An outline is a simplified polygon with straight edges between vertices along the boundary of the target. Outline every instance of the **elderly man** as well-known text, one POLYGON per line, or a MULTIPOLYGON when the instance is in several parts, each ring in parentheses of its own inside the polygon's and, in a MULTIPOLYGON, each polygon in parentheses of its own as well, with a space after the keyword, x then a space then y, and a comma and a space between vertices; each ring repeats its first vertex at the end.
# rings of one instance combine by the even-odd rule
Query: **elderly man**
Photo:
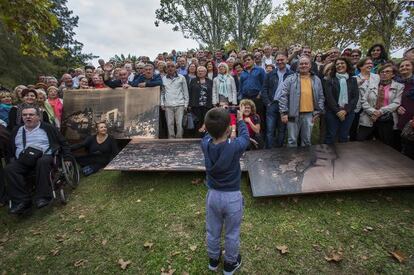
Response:
POLYGON ((67 73, 66 73, 62 75, 61 79, 61 83, 59 87, 58 94, 59 98, 63 98, 64 91, 69 90, 74 88, 74 84, 73 79, 71 75, 67 73))
POLYGON ((301 139, 301 146, 311 146, 311 135, 314 122, 320 113, 324 111, 324 98, 321 80, 311 72, 311 60, 306 56, 301 56, 299 60, 298 72, 288 77, 283 83, 282 89, 279 101, 279 108, 281 115, 281 119, 283 123, 287 124, 288 134, 288 147, 297 147, 297 139, 300 133, 301 139))
POLYGON ((187 67, 187 61, 185 57, 179 57, 178 62, 178 66, 177 73, 181 75, 186 76, 188 74, 187 67))
POLYGON ((158 74, 154 74, 154 66, 151 64, 146 64, 143 70, 143 74, 135 78, 133 82, 132 81, 131 86, 136 87, 144 88, 145 87, 149 87, 162 86, 162 80, 160 75, 158 74))
POLYGON ((266 45, 263 50, 264 51, 264 55, 262 59, 262 66, 264 70, 265 68, 265 66, 269 64, 275 65, 275 59, 273 55, 272 54, 272 47, 268 45, 266 45))
MULTIPOLYGON (((301 52, 299 52, 300 54, 300 56, 305 56, 312 60, 312 51, 311 47, 307 46, 303 46, 301 52)), ((312 73, 317 75, 318 73, 318 67, 316 63, 312 61, 311 62, 311 69, 312 73)), ((298 62, 300 61, 292 61, 290 69, 293 71, 297 71, 298 69, 298 62)), ((297 51, 296 53, 298 53, 297 51)))
POLYGON ((22 110, 22 116, 24 125, 14 128, 11 134, 11 151, 16 159, 10 163, 5 167, 5 175, 8 183, 7 190, 12 203, 8 213, 13 214, 22 214, 31 208, 32 202, 30 189, 26 188, 25 176, 32 171, 36 171, 35 190, 34 198, 37 207, 40 208, 48 205, 52 199, 52 193, 49 175, 53 161, 52 152, 61 147, 64 156, 68 156, 70 152, 68 144, 58 130, 51 124, 40 122, 40 111, 37 106, 29 105, 25 105, 22 110), (37 158, 30 157, 36 152, 40 154, 37 158))
POLYGON ((125 69, 121 69, 119 72, 118 79, 111 80, 110 77, 110 72, 112 71, 113 67, 114 66, 110 63, 106 63, 104 67, 105 74, 104 75, 104 83, 111 88, 114 88, 121 87, 125 89, 130 88, 132 83, 128 80, 128 71, 125 69))
POLYGON ((131 63, 127 63, 124 65, 124 69, 127 70, 128 74, 128 81, 131 82, 133 81, 135 77, 135 73, 133 71, 133 67, 131 63))
POLYGON ((166 114, 166 118, 168 130, 168 134, 169 138, 183 138, 183 131, 182 122, 185 109, 188 107, 189 99, 188 89, 186 80, 184 76, 177 74, 175 64, 171 61, 167 61, 167 74, 162 77, 163 84, 163 88, 161 92, 161 107, 165 110, 166 114), (177 129, 177 133, 175 133, 174 128, 174 123, 177 129))

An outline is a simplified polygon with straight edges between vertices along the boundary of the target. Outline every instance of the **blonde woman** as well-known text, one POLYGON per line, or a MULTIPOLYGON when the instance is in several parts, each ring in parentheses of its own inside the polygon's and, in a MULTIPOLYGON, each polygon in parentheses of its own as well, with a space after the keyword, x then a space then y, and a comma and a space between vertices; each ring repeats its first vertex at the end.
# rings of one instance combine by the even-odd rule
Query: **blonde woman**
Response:
POLYGON ((237 90, 235 81, 233 77, 229 73, 229 68, 227 64, 222 61, 218 66, 218 73, 217 77, 213 81, 212 100, 212 104, 215 105, 219 104, 236 105, 237 103, 237 90))

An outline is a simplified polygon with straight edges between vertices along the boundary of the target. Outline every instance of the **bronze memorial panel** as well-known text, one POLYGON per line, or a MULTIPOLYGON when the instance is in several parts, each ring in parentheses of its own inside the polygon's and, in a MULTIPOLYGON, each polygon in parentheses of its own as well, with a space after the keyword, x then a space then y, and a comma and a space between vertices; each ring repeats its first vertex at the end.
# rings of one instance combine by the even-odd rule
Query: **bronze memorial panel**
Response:
POLYGON ((152 88, 132 88, 124 89, 120 88, 114 89, 109 88, 105 89, 72 90, 64 92, 64 110, 62 127, 65 137, 70 140, 81 140, 95 131, 95 123, 102 120, 107 121, 109 133, 117 139, 126 139, 139 137, 148 138, 158 138, 159 122, 160 87, 154 87, 152 88))
POLYGON ((258 151, 250 151, 246 155, 251 186, 254 197, 273 196, 325 192, 404 186, 414 186, 414 161, 408 158, 390 147, 378 142, 348 142, 333 146, 323 145, 316 145, 309 148, 282 148, 258 151))
MULTIPOLYGON (((134 139, 109 163, 105 170, 136 171, 174 171, 178 172, 193 171, 205 171, 204 163, 204 159, 200 144, 200 139, 162 139, 156 140, 134 139)), ((246 171, 243 159, 240 161, 242 170, 246 171)))

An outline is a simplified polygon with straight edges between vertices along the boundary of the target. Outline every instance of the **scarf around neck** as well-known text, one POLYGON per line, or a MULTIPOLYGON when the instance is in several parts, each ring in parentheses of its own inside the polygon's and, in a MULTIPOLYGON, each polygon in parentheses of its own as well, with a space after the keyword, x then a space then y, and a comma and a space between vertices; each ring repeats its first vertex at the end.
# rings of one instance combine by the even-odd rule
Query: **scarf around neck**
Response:
POLYGON ((340 91, 338 101, 338 105, 341 107, 343 107, 348 104, 348 92, 347 81, 349 78, 349 74, 347 73, 336 73, 336 77, 338 78, 340 86, 340 91))
POLYGON ((229 97, 229 93, 227 87, 227 83, 228 75, 219 74, 217 77, 217 78, 219 82, 218 90, 218 94, 223 96, 224 97, 228 98, 229 97))

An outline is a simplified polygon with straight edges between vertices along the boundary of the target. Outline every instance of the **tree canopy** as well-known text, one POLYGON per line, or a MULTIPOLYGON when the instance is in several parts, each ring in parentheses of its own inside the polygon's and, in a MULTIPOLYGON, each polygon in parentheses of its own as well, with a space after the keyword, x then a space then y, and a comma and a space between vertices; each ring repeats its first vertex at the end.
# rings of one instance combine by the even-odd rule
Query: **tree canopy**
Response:
POLYGON ((174 25, 173 30, 177 31, 181 30, 186 38, 192 38, 199 42, 202 46, 218 49, 223 47, 225 43, 231 38, 235 40, 239 47, 249 47, 256 38, 258 34, 257 29, 267 15, 271 13, 271 0, 208 0, 204 1, 190 0, 160 0, 160 8, 156 10, 156 20, 155 25, 158 26, 162 22, 174 25))
POLYGON ((71 11, 66 7, 67 0, 34 0, 30 1, 20 0, 0 0, 0 42, 1 46, 0 57, 0 84, 12 87, 18 84, 33 82, 37 74, 44 73, 42 74, 60 75, 68 69, 83 65, 89 60, 95 57, 91 54, 86 54, 82 53, 83 44, 79 42, 74 38, 75 34, 74 29, 77 27, 79 18, 73 15, 71 11))
POLYGON ((273 19, 270 24, 265 26, 260 33, 258 43, 269 43, 282 47, 286 47, 294 43, 299 43, 308 45, 315 49, 321 50, 333 47, 343 48, 353 45, 359 46, 366 49, 374 43, 382 43, 388 51, 391 51, 414 45, 413 33, 414 27, 414 18, 413 4, 408 1, 388 0, 287 0, 282 7, 278 7, 275 11, 273 19))

